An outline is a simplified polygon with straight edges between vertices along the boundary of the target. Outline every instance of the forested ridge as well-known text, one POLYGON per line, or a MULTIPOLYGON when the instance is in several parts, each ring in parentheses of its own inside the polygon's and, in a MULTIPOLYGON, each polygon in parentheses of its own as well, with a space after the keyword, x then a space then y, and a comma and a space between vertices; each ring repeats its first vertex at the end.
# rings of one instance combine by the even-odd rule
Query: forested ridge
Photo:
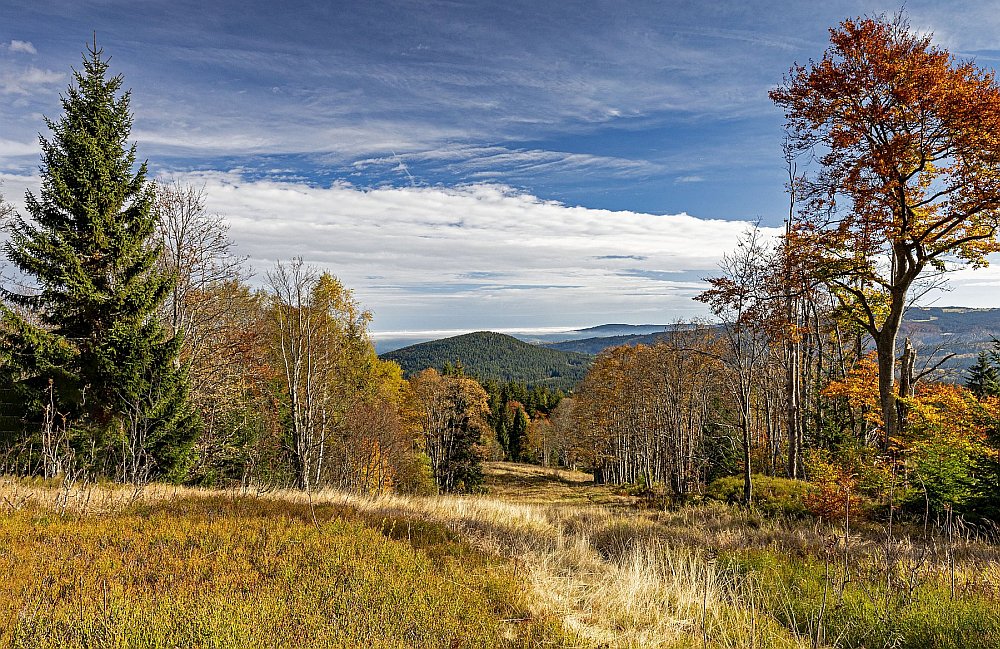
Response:
POLYGON ((570 390, 584 376, 592 359, 589 355, 550 349, 530 344, 504 334, 483 331, 421 343, 382 354, 380 358, 397 362, 408 376, 427 368, 435 368, 443 371, 447 365, 461 364, 467 374, 483 380, 516 381, 570 390))

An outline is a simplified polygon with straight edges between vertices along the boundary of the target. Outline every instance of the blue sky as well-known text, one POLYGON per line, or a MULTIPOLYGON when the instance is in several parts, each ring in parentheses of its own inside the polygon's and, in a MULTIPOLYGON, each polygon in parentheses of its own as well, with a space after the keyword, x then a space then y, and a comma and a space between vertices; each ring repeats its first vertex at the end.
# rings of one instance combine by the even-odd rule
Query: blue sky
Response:
MULTIPOLYGON (((899 3, 821 2, 519 2, 157 2, 0 0, 0 173, 7 198, 17 204, 24 190, 37 188, 38 132, 44 129, 41 116, 58 117, 58 98, 93 31, 133 92, 134 138, 155 175, 206 185, 210 207, 230 220, 232 237, 260 274, 277 259, 298 254, 340 276, 376 315, 375 330, 579 326, 610 322, 665 322, 704 313, 691 298, 752 218, 779 227, 786 210, 780 115, 766 95, 793 63, 822 55, 830 28, 845 17, 895 10, 899 3)), ((957 54, 991 67, 1000 59, 1000 13, 993 2, 922 2, 907 2, 911 24, 957 54)), ((1000 306, 994 297, 1000 274, 992 270, 956 275, 953 291, 938 298, 938 304, 1000 306)))

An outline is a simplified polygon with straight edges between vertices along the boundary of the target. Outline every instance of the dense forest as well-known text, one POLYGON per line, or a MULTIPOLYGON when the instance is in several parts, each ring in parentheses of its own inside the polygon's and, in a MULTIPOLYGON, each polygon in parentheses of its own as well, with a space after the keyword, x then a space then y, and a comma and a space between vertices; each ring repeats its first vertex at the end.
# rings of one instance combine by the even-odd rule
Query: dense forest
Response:
POLYGON ((483 331, 421 343, 382 354, 381 358, 399 363, 406 376, 430 367, 443 371, 450 365, 460 364, 466 373, 482 380, 509 381, 521 381, 566 390, 571 389, 584 375, 592 359, 584 354, 560 351, 530 344, 504 334, 483 331))

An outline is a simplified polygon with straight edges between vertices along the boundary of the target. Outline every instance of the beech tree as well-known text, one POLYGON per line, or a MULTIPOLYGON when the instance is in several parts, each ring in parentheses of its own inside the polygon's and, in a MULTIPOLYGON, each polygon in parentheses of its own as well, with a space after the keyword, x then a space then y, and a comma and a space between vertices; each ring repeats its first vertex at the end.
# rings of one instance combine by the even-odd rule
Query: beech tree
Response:
POLYGON ((788 237, 815 278, 827 285, 850 316, 873 338, 878 358, 880 406, 884 423, 882 445, 884 449, 900 427, 895 394, 896 341, 911 288, 928 271, 941 271, 964 264, 979 267, 987 265, 987 255, 1000 249, 996 236, 1000 215, 1000 94, 994 75, 957 59, 932 43, 930 37, 912 32, 902 14, 894 16, 847 20, 831 31, 831 44, 820 61, 793 67, 784 83, 769 95, 784 110, 789 141, 796 153, 815 155, 819 165, 802 176, 796 188, 804 206, 788 237))
POLYGON ((555 413, 556 428, 575 429, 575 457, 594 468, 596 482, 621 483, 665 484, 676 494, 694 493, 702 485, 707 465, 705 433, 713 426, 721 395, 718 387, 725 377, 719 359, 724 351, 713 332, 702 328, 693 327, 669 332, 654 345, 623 346, 606 349, 597 357, 572 399, 569 412, 562 412, 563 406, 555 413))
POLYGON ((217 288, 226 283, 241 280, 246 272, 242 265, 245 258, 234 255, 234 244, 228 235, 229 226, 221 215, 209 213, 206 205, 207 197, 204 188, 175 182, 170 184, 160 183, 155 184, 154 212, 157 220, 157 231, 163 246, 159 264, 163 272, 175 277, 170 293, 164 304, 164 318, 174 331, 183 331, 187 356, 195 356, 206 343, 206 329, 211 330, 213 323, 224 316, 229 305, 217 299, 217 288))
POLYGON ((772 318, 776 303, 772 296, 774 255, 769 249, 759 228, 755 225, 741 239, 735 252, 726 255, 720 265, 722 276, 707 279, 712 288, 694 298, 709 305, 713 313, 720 319, 725 352, 717 357, 729 369, 727 383, 738 407, 743 457, 743 502, 750 505, 752 498, 752 449, 753 413, 756 394, 764 381, 764 369, 770 358, 774 328, 772 318))

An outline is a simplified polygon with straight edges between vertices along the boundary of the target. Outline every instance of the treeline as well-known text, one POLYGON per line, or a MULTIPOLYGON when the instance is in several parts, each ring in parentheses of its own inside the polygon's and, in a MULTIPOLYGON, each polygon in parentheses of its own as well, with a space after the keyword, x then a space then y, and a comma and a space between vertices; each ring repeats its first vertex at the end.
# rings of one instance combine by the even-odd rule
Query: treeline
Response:
POLYGON ((296 260, 277 264, 266 276, 265 288, 251 288, 244 260, 235 255, 223 218, 207 212, 204 192, 196 187, 151 182, 128 140, 132 119, 121 76, 108 78, 108 65, 100 50, 90 50, 62 101, 63 117, 49 122, 52 137, 42 140, 42 184, 39 194, 26 194, 27 215, 8 213, 6 257, 20 274, 4 283, 0 340, 0 383, 4 427, 0 439, 0 471, 67 480, 108 478, 140 484, 152 480, 170 480, 202 485, 291 486, 308 489, 332 486, 366 493, 395 489, 418 492, 475 490, 482 479, 480 464, 489 451, 488 395, 476 382, 460 376, 443 376, 432 370, 406 381, 398 364, 378 359, 366 330, 371 317, 341 282, 296 260))
POLYGON ((744 502, 753 502, 755 474, 809 481, 810 508, 827 517, 878 510, 890 517, 901 506, 921 512, 996 517, 1000 500, 1000 393, 996 385, 997 352, 981 356, 965 386, 934 382, 934 370, 943 358, 922 358, 900 331, 909 303, 932 288, 946 270, 987 265, 989 254, 1000 250, 1000 150, 994 136, 1000 124, 1000 89, 992 75, 955 60, 896 16, 848 20, 831 32, 831 45, 820 62, 795 67, 770 96, 786 115, 789 208, 786 232, 773 243, 757 227, 750 230, 699 299, 712 309, 717 330, 674 331, 651 347, 611 349, 600 356, 574 398, 575 450, 608 481, 664 484, 677 495, 701 492, 713 475, 739 474, 744 502))
POLYGON ((554 448, 551 438, 545 436, 551 414, 565 396, 562 390, 539 384, 529 386, 522 382, 500 383, 494 380, 485 380, 482 384, 488 395, 489 414, 487 418, 499 450, 493 454, 494 459, 505 459, 511 461, 524 461, 546 465, 565 464, 565 458, 552 456, 554 448))
POLYGON ((808 480, 808 503, 816 514, 842 518, 853 507, 853 516, 887 515, 890 508, 920 514, 949 512, 997 520, 1000 510, 1000 342, 968 371, 965 385, 920 379, 899 403, 908 412, 904 431, 883 452, 878 441, 882 424, 877 395, 877 365, 871 352, 848 356, 841 365, 839 345, 832 346, 833 358, 822 355, 805 339, 798 342, 805 354, 797 360, 805 381, 796 376, 797 408, 790 420, 786 358, 778 346, 758 369, 742 410, 738 367, 727 354, 726 340, 712 328, 669 334, 659 345, 612 348, 601 354, 574 396, 556 410, 554 419, 569 418, 563 439, 572 463, 593 468, 596 480, 666 488, 673 497, 682 499, 706 493, 709 482, 727 476, 749 476, 751 499, 758 476, 808 480))

